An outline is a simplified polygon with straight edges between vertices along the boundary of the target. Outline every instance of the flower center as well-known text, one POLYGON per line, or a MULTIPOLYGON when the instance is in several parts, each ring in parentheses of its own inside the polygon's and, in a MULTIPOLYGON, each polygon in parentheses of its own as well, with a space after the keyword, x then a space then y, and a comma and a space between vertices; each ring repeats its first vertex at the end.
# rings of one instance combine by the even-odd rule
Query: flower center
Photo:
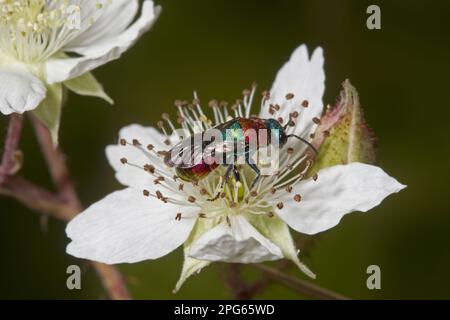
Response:
MULTIPOLYGON (((259 180, 255 171, 246 164, 232 166, 233 170, 230 170, 230 165, 218 166, 207 172, 201 172, 201 178, 196 179, 194 174, 181 176, 177 167, 169 167, 164 163, 170 151, 156 150, 153 144, 145 147, 137 140, 127 141, 123 139, 119 143, 124 146, 132 146, 141 150, 147 155, 149 163, 142 166, 131 162, 125 158, 121 158, 122 164, 138 167, 155 178, 154 182, 160 189, 154 193, 144 189, 144 196, 150 196, 155 197, 165 203, 171 202, 183 206, 189 205, 199 207, 201 218, 212 219, 216 222, 222 221, 231 215, 242 214, 249 214, 274 216, 274 207, 283 208, 285 204, 279 199, 289 197, 297 202, 301 202, 302 196, 293 192, 294 186, 307 177, 308 172, 313 163, 314 153, 309 144, 300 142, 294 143, 288 143, 277 154, 278 170, 268 175, 262 175, 259 180)), ((184 101, 175 101, 178 111, 177 123, 182 127, 178 130, 167 114, 163 114, 158 126, 165 136, 165 143, 168 149, 172 149, 176 143, 197 133, 205 131, 236 118, 249 118, 252 103, 257 85, 253 85, 252 89, 244 91, 242 100, 238 100, 229 109, 227 103, 214 100, 209 103, 213 114, 213 119, 209 119, 205 114, 195 93, 192 103, 184 101)), ((271 116, 275 118, 281 107, 277 105, 269 105, 269 95, 264 92, 260 108, 269 108, 271 116)), ((300 115, 293 111, 285 127, 286 133, 296 126, 296 118, 300 115)), ((176 220, 183 218, 182 212, 175 215, 176 220)), ((287 94, 286 101, 292 100, 293 94, 287 94)), ((278 116, 277 121, 281 124, 285 121, 278 116)), ((257 165, 263 168, 265 164, 263 160, 257 165)), ((308 103, 304 101, 303 108, 308 103)))

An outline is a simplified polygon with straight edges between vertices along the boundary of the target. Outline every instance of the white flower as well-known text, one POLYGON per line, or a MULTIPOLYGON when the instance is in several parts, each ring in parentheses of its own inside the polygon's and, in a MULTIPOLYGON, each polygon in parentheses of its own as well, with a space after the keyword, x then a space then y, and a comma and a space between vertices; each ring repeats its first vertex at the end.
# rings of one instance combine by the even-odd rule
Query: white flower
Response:
MULTIPOLYGON (((315 234, 336 226, 345 214, 356 211, 365 212, 379 204, 385 197, 405 187, 377 167, 360 163, 335 166, 320 171, 317 177, 307 179, 305 173, 311 164, 305 153, 305 144, 295 142, 285 147, 280 154, 280 174, 262 177, 253 193, 248 189, 255 176, 245 165, 240 168, 240 182, 232 181, 217 201, 207 201, 219 190, 224 168, 217 169, 196 185, 182 182, 176 177, 173 169, 165 166, 162 160, 163 150, 168 150, 173 137, 167 130, 176 127, 165 114, 159 125, 164 135, 155 129, 132 125, 121 130, 119 144, 107 147, 106 153, 109 161, 115 170, 117 179, 128 188, 113 193, 90 207, 74 219, 67 227, 67 234, 72 240, 66 251, 77 257, 94 260, 110 264, 135 262, 162 257, 184 243, 185 261, 181 277, 177 285, 176 291, 188 277, 214 261, 222 261, 234 263, 254 263, 285 258, 290 259, 309 276, 314 277, 313 273, 301 263, 288 227, 305 234, 315 234)), ((263 98, 260 117, 266 118, 272 115, 286 119, 295 111, 299 112, 297 124, 287 130, 309 140, 316 127, 313 119, 320 116, 323 109, 324 76, 322 48, 316 49, 310 60, 306 47, 301 45, 293 54, 290 60, 278 73, 269 98, 266 93, 263 98)), ((215 124, 208 121, 197 98, 189 106, 182 102, 175 103, 178 107, 179 122, 191 133, 202 131, 224 121, 227 117, 228 109, 212 101, 215 124), (196 128, 194 120, 200 120, 200 126, 196 128)), ((254 88, 244 94, 242 105, 233 107, 236 116, 248 116, 255 92, 254 88)))
POLYGON ((59 125, 63 85, 78 94, 101 97, 111 103, 113 102, 103 91, 102 87, 92 75, 90 71, 110 61, 117 59, 136 42, 139 37, 150 28, 160 10, 159 6, 155 8, 152 1, 144 1, 141 16, 133 22, 139 9, 139 0, 0 0, 0 112, 6 115, 13 113, 21 113, 32 110, 51 131, 55 141, 59 125))

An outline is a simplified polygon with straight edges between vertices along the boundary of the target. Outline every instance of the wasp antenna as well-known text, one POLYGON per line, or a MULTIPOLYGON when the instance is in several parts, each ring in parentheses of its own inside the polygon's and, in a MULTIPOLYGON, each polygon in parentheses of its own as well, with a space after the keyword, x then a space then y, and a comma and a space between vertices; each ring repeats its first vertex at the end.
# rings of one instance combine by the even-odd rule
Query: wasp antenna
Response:
POLYGON ((311 143, 304 139, 294 134, 290 134, 292 135, 288 135, 287 138, 296 138, 301 141, 305 143, 307 145, 314 151, 316 155, 318 155, 318 151, 311 143))

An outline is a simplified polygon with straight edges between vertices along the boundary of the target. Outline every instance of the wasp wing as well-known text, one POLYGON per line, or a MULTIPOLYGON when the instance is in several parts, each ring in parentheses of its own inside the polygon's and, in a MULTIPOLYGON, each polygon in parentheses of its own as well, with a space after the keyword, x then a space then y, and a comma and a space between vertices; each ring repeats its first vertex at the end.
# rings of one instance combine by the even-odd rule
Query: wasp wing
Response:
POLYGON ((202 159, 203 141, 203 133, 198 133, 184 139, 180 142, 170 150, 170 164, 177 167, 182 168, 190 168, 197 164, 201 163, 202 159))

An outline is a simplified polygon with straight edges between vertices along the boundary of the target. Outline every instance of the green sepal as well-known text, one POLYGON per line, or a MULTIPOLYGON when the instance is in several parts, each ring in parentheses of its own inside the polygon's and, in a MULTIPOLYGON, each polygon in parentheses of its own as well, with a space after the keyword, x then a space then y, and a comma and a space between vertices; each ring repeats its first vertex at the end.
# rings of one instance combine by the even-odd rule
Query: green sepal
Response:
POLYGON ((64 84, 68 89, 80 95, 98 97, 103 99, 112 105, 114 102, 104 91, 103 87, 91 73, 87 71, 87 73, 73 79, 65 81, 64 84))
POLYGON ((361 107, 357 90, 351 84, 347 79, 343 84, 343 88, 340 99, 336 106, 332 107, 328 107, 317 129, 313 143, 319 150, 319 154, 311 172, 315 173, 322 169, 336 165, 357 162, 372 164, 376 164, 376 139, 372 131, 368 126, 361 107))
POLYGON ((57 83, 52 85, 47 85, 47 93, 45 99, 41 103, 36 109, 32 111, 35 116, 47 127, 50 132, 51 137, 53 145, 56 148, 58 145, 58 137, 60 125, 61 114, 63 95, 63 90, 61 84, 57 83))

